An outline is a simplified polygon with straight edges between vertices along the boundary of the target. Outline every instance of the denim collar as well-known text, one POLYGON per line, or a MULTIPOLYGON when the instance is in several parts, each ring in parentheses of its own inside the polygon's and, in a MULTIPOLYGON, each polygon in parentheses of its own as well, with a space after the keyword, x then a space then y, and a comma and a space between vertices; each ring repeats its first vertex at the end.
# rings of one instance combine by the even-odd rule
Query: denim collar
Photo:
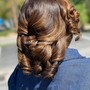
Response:
POLYGON ((66 61, 71 60, 85 58, 81 55, 80 54, 77 49, 68 48, 66 51, 65 57, 63 61, 66 61))

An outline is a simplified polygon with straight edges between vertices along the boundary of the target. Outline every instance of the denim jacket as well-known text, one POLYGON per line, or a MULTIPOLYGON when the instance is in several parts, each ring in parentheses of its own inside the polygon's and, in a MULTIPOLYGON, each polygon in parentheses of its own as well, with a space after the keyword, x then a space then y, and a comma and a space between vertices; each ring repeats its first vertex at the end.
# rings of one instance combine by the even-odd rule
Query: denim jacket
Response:
POLYGON ((87 58, 80 55, 76 49, 67 49, 65 57, 62 63, 59 67, 58 70, 53 79, 45 79, 42 77, 35 77, 33 74, 29 75, 24 75, 22 71, 18 68, 18 64, 16 67, 14 71, 11 75, 8 81, 8 86, 9 90, 90 90, 90 58, 87 58))

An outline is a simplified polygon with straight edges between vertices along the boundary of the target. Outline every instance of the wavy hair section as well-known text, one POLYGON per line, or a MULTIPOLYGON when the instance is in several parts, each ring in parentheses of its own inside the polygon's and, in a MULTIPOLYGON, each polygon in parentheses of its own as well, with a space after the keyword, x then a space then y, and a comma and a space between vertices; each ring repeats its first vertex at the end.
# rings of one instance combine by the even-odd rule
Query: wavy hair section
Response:
POLYGON ((59 65, 60 65, 64 58, 66 50, 68 47, 73 37, 73 35, 78 35, 76 39, 77 40, 78 40, 80 36, 79 23, 79 14, 74 7, 75 6, 72 6, 68 0, 26 0, 21 9, 20 16, 19 14, 18 33, 17 39, 18 55, 19 65, 23 72, 27 74, 31 73, 33 71, 36 76, 40 76, 41 75, 45 78, 52 78, 55 74, 57 71, 59 65))

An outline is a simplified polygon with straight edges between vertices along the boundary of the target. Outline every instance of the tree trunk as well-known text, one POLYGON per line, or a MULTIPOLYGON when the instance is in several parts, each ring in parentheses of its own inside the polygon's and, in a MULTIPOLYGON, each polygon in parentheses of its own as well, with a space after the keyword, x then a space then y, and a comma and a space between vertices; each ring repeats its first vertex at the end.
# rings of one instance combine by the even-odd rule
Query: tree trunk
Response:
POLYGON ((17 31, 18 27, 17 16, 17 8, 13 0, 12 1, 12 14, 14 25, 15 30, 17 31))
POLYGON ((17 30, 18 26, 17 17, 16 7, 14 5, 12 8, 13 16, 13 18, 15 30, 17 30))

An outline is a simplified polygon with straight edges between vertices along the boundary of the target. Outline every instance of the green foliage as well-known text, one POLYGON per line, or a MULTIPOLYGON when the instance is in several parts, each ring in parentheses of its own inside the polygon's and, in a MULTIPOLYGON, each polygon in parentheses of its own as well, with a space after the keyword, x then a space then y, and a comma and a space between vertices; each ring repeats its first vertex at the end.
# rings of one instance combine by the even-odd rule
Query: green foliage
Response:
POLYGON ((87 12, 88 18, 88 23, 90 23, 90 0, 85 0, 87 12))
POLYGON ((78 4, 83 3, 84 0, 72 0, 70 1, 74 4, 78 4))
POLYGON ((0 31, 0 37, 4 36, 4 37, 9 35, 11 33, 15 33, 15 30, 6 30, 4 31, 0 31))
POLYGON ((19 10, 20 10, 21 7, 25 0, 14 0, 19 10))
POLYGON ((17 14, 18 12, 19 11, 21 6, 24 1, 25 0, 0 0, 0 18, 2 18, 7 19, 12 17, 12 9, 14 5, 17 10, 17 14))
POLYGON ((89 18, 90 14, 90 8, 89 10, 90 6, 90 1, 88 0, 83 1, 85 0, 71 0, 72 2, 73 3, 80 14, 80 19, 83 24, 85 24, 89 22, 90 20, 90 16, 89 18))
POLYGON ((9 9, 10 9, 6 3, 6 0, 0 0, 0 10, 1 14, 0 12, 0 17, 7 18, 8 17, 8 13, 9 9), (4 8, 4 6, 5 6, 5 7, 4 8))
POLYGON ((87 10, 85 4, 86 3, 81 3, 83 4, 78 4, 77 3, 76 8, 80 14, 80 19, 83 24, 86 24, 88 21, 87 10))

